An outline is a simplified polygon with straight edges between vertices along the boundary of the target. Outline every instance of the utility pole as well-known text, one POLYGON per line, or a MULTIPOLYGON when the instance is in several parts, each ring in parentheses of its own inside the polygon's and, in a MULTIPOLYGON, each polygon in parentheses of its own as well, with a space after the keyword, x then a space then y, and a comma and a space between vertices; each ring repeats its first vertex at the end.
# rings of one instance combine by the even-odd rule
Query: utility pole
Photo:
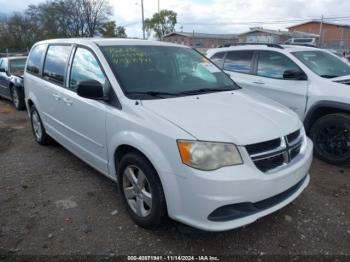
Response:
MULTIPOLYGON (((160 18, 160 0, 158 0, 158 15, 160 18)), ((158 32, 160 32, 160 21, 159 19, 158 26, 158 32)), ((159 41, 162 41, 162 37, 159 37, 159 41)))
POLYGON ((145 32, 144 17, 144 11, 143 0, 141 0, 141 4, 142 14, 142 24, 143 38, 145 41, 145 32))
POLYGON ((322 14, 320 22, 319 38, 319 47, 322 48, 323 40, 323 22, 324 18, 323 14, 322 14))
POLYGON ((192 39, 192 47, 193 49, 195 45, 194 40, 195 42, 195 30, 193 30, 192 39))

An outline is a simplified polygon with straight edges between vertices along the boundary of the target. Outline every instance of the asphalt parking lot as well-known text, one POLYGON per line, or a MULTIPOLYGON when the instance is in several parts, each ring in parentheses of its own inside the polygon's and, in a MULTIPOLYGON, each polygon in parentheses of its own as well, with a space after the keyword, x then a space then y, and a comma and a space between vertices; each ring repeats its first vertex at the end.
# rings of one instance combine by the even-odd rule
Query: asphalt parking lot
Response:
POLYGON ((248 226, 227 232, 213 233, 198 231, 175 222, 169 222, 167 226, 155 231, 148 231, 134 225, 129 218, 117 192, 115 184, 91 168, 59 145, 55 144, 45 147, 38 145, 34 141, 26 112, 18 112, 6 101, 0 99, 0 254, 42 255, 151 255, 155 254, 170 255, 188 254, 203 255, 287 255, 350 255, 350 169, 331 166, 315 159, 311 169, 311 182, 305 192, 293 203, 279 211, 248 226))

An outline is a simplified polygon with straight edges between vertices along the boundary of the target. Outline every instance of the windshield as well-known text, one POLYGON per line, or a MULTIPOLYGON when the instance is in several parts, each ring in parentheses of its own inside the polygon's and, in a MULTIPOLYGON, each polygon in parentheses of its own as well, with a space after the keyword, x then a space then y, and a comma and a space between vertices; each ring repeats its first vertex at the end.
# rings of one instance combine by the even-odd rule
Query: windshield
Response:
POLYGON ((107 46, 102 49, 114 72, 126 96, 132 99, 144 99, 167 98, 175 96, 191 95, 203 93, 233 90, 239 88, 228 76, 206 58, 192 49, 180 47, 160 46, 107 46))
POLYGON ((23 73, 26 61, 26 59, 24 58, 22 59, 11 59, 9 62, 10 64, 9 68, 10 73, 16 74, 17 73, 23 73))
POLYGON ((322 77, 327 78, 332 78, 341 76, 350 75, 350 65, 349 65, 333 55, 323 51, 299 51, 293 53, 297 58, 315 73, 322 77))

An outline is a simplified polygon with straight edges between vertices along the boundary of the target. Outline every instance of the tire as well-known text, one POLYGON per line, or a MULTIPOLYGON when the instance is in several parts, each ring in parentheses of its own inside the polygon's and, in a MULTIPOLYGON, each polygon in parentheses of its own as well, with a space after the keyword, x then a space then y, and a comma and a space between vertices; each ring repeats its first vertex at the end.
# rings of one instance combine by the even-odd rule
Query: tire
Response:
POLYGON ((336 113, 324 116, 320 118, 315 122, 311 128, 310 133, 310 137, 314 143, 314 147, 315 155, 320 159, 333 165, 346 166, 350 166, 350 115, 342 113, 336 113))
POLYGON ((119 164, 118 173, 118 178, 119 192, 121 192, 121 196, 124 203, 129 214, 135 223, 143 228, 150 229, 158 228, 166 222, 168 217, 166 206, 166 202, 162 186, 160 180, 156 171, 150 162, 141 154, 137 152, 131 152, 123 156, 119 164), (137 203, 142 203, 138 205, 137 203))
POLYGON ((50 143, 51 141, 51 139, 47 134, 44 127, 39 114, 35 106, 33 104, 30 109, 30 118, 33 134, 36 141, 38 143, 42 145, 46 145, 50 143))
POLYGON ((23 110, 25 109, 25 105, 24 92, 23 88, 15 87, 17 86, 12 86, 11 89, 11 95, 12 101, 14 105, 17 110, 23 110))

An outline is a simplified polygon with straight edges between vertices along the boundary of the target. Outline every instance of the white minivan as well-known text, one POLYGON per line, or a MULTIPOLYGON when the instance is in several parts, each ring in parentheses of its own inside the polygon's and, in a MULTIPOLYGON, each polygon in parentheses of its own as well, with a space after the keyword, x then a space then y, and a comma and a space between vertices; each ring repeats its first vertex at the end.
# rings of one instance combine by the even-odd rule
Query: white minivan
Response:
POLYGON ((308 171, 312 160, 312 142, 306 137, 303 126, 295 113, 273 101, 240 88, 222 71, 205 57, 190 48, 169 43, 137 40, 107 39, 63 39, 38 42, 32 48, 27 62, 24 82, 26 102, 29 112, 35 139, 39 144, 47 144, 52 138, 97 170, 118 183, 122 198, 130 215, 137 224, 147 228, 153 228, 162 224, 168 217, 200 229, 211 231, 227 230, 248 224, 283 207, 295 199, 309 183, 308 171))

